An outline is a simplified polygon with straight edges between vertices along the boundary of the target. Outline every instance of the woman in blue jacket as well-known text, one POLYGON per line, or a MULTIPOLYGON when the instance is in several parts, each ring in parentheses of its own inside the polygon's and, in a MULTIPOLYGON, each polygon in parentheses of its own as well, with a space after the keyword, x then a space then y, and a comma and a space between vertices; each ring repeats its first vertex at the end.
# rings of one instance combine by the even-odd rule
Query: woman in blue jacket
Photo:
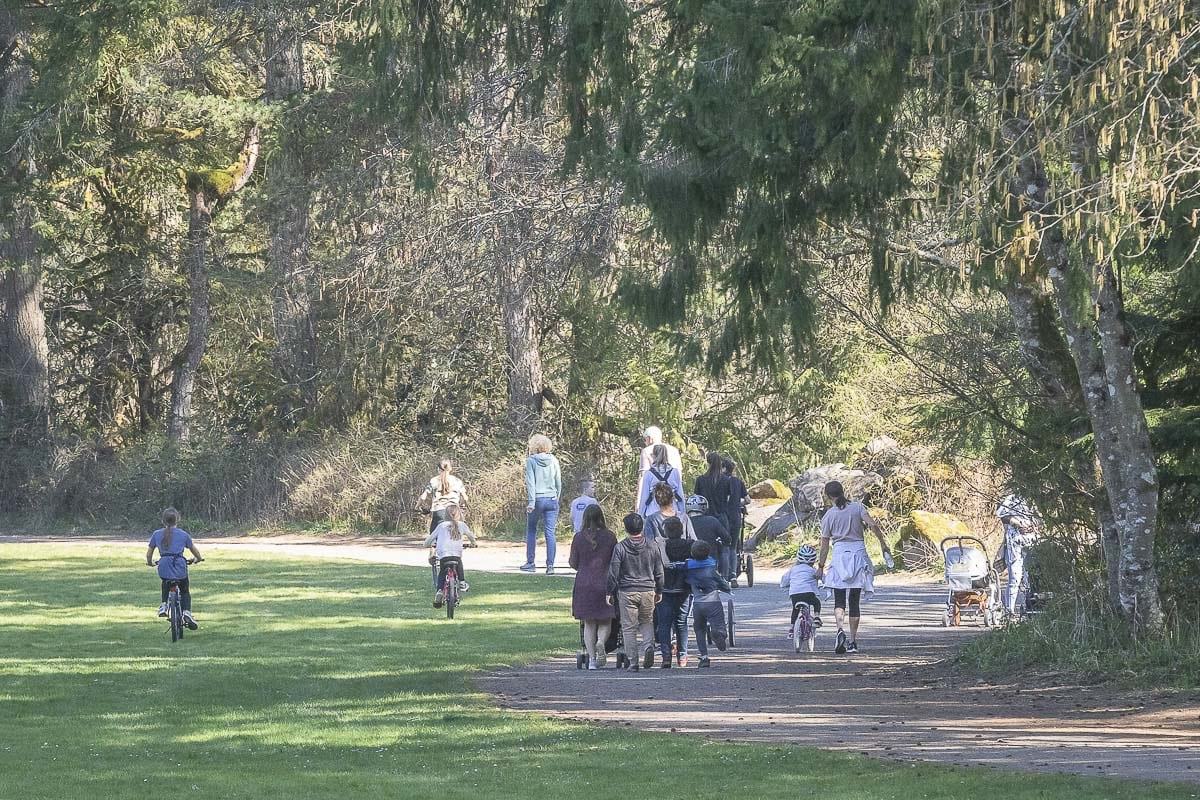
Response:
POLYGON ((544 435, 538 434, 530 437, 525 468, 527 495, 527 521, 526 534, 527 556, 526 563, 519 568, 526 572, 534 572, 537 537, 537 524, 541 521, 546 543, 546 575, 553 575, 556 550, 555 530, 559 513, 559 501, 562 486, 561 469, 558 461, 551 451, 553 446, 551 440, 544 435))

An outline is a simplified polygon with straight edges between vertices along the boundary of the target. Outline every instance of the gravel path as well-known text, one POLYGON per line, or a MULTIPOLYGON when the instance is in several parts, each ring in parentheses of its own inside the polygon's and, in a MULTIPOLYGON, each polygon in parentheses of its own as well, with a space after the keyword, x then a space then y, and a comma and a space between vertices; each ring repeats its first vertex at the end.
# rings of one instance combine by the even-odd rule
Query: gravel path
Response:
MULTIPOLYGON (((576 671, 574 657, 558 658, 525 669, 492 674, 482 682, 507 707, 602 723, 746 741, 794 743, 888 758, 1165 780, 1200 781, 1200 696, 1171 694, 1132 697, 1106 689, 1040 682, 1034 686, 993 685, 956 678, 945 662, 976 628, 945 629, 937 622, 945 591, 934 583, 882 576, 877 597, 864 605, 859 655, 834 656, 831 624, 822 629, 814 655, 795 655, 786 636, 788 600, 766 572, 754 589, 736 589, 738 647, 725 653, 713 653, 712 669, 655 669, 634 674, 616 670, 576 671)), ((832 623, 831 610, 822 615, 832 623)))
MULTIPOLYGON (((713 655, 713 667, 646 671, 636 674, 614 671, 576 671, 573 656, 559 657, 520 670, 490 674, 479 681, 508 708, 595 722, 745 741, 787 742, 890 758, 1200 783, 1200 697, 1194 693, 1119 692, 1101 687, 1058 685, 1044 675, 1036 681, 994 685, 956 677, 945 662, 976 628, 944 629, 937 622, 945 591, 934 583, 890 575, 879 578, 880 593, 865 606, 860 655, 839 657, 832 653, 832 624, 821 630, 815 655, 795 655, 785 637, 788 601, 777 587, 779 572, 760 570, 758 586, 736 590, 738 647, 713 655)), ((243 550, 426 567, 427 552, 415 536, 323 539, 299 536, 262 538, 211 538, 198 541, 207 556, 243 550)), ((521 545, 486 542, 468 555, 470 569, 516 573, 525 553, 521 545)), ((141 538, 0 536, 0 544, 39 542, 98 548, 140 548, 141 538)), ((571 571, 561 568, 553 579, 571 580, 571 571)))

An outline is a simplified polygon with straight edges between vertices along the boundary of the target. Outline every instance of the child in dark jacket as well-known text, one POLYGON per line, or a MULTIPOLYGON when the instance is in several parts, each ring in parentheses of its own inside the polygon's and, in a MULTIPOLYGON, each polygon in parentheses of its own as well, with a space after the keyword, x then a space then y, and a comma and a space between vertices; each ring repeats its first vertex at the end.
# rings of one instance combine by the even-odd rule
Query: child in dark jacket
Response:
POLYGON ((710 557, 711 549, 707 542, 695 541, 691 548, 691 558, 681 563, 671 563, 672 568, 682 566, 686 569, 686 580, 692 591, 693 630, 696 638, 696 645, 700 655, 699 667, 710 667, 707 643, 707 637, 711 628, 713 640, 720 651, 726 651, 728 634, 724 606, 719 593, 731 591, 729 583, 720 573, 716 560, 710 557))
MULTIPOLYGON (((687 666, 687 619, 690 611, 691 590, 686 580, 686 567, 666 570, 662 598, 655 610, 656 632, 662 659, 661 668, 670 668, 672 664, 672 634, 674 636, 679 667, 687 666)), ((673 562, 685 562, 689 555, 692 542, 685 539, 682 521, 677 517, 668 517, 664 523, 665 538, 659 539, 658 543, 662 549, 664 565, 673 562)))

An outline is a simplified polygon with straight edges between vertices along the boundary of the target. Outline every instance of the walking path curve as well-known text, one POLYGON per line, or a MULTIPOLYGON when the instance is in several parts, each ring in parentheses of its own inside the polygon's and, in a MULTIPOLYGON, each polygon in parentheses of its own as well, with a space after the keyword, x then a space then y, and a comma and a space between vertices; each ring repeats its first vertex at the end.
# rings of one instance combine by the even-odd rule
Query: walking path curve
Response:
MULTIPOLYGON (((863 607, 862 653, 851 657, 832 655, 832 624, 823 629, 814 655, 795 655, 785 637, 788 601, 777 585, 779 573, 761 569, 756 587, 736 589, 738 647, 713 656, 712 669, 656 669, 635 674, 614 671, 576 671, 573 655, 482 677, 481 684, 509 708, 596 722, 734 740, 800 744, 890 758, 1200 783, 1200 697, 1193 693, 1131 692, 1054 682, 1046 676, 997 684, 965 680, 945 662, 976 628, 944 629, 937 623, 945 592, 932 581, 888 575, 876 580, 880 593, 863 607)), ((426 567, 427 552, 417 537, 326 538, 283 536, 206 538, 199 541, 206 555, 240 550, 426 567)), ((514 573, 525 558, 522 545, 484 541, 469 557, 472 570, 514 573)), ((141 538, 0 535, 0 543, 48 543, 96 548, 141 546, 141 538)), ((570 570, 560 569, 556 579, 570 580, 570 570)))

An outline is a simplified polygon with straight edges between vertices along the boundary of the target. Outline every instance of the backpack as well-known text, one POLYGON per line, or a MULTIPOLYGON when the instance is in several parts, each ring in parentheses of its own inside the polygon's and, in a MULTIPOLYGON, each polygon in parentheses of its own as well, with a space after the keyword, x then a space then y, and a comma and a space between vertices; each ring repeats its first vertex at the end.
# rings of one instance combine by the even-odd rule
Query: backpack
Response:
MULTIPOLYGON (((656 479, 658 483, 666 483, 670 486, 669 478, 674 470, 674 468, 668 465, 665 475, 659 473, 655 467, 649 468, 649 473, 656 479)), ((683 503, 685 499, 679 495, 679 491, 672 486, 672 491, 676 502, 683 503)), ((649 497, 653 498, 652 489, 649 497)))

